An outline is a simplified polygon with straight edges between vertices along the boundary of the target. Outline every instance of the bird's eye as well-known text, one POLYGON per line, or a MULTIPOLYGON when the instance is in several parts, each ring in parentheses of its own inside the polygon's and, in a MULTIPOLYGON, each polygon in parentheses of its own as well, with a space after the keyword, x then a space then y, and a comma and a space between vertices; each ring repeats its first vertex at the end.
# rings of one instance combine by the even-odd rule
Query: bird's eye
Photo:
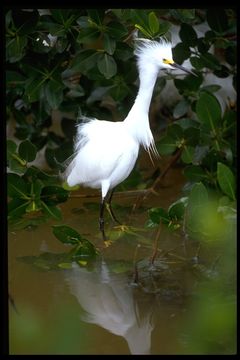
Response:
POLYGON ((171 59, 167 59, 163 58, 162 60, 164 64, 171 65, 175 62, 171 59))

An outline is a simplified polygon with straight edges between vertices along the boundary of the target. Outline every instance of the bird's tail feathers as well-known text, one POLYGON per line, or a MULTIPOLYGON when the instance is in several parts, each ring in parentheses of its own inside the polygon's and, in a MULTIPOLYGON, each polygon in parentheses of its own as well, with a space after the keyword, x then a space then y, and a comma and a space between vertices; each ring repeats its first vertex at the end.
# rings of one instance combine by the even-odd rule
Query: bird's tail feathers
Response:
POLYGON ((62 167, 65 169, 61 172, 59 172, 59 178, 64 181, 66 181, 67 178, 71 171, 73 167, 75 158, 77 153, 75 151, 71 156, 66 159, 62 164, 62 167))
POLYGON ((159 160, 161 158, 160 154, 159 154, 154 141, 152 142, 151 142, 149 146, 146 149, 149 155, 151 161, 154 167, 154 161, 153 159, 159 160))

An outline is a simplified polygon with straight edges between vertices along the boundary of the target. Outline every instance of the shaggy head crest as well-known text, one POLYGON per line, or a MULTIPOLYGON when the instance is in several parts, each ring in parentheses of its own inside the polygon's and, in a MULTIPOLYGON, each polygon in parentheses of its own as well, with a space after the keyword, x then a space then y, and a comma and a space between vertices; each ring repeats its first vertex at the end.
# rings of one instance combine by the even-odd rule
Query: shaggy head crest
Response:
POLYGON ((138 66, 142 66, 144 64, 148 65, 150 63, 155 65, 160 68, 171 68, 171 64, 173 63, 172 54, 172 43, 164 39, 160 39, 159 41, 139 38, 135 40, 138 42, 134 53, 137 57, 138 66))

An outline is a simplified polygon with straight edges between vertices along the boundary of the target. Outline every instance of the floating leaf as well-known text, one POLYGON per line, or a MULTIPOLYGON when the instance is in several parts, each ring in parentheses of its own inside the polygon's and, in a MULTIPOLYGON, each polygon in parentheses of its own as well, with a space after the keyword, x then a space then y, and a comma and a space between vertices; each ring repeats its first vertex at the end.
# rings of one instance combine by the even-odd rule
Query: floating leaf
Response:
POLYGON ((57 239, 64 243, 64 244, 68 244, 75 245, 74 249, 71 251, 71 255, 73 260, 76 260, 83 257, 90 257, 94 256, 98 253, 94 245, 89 241, 81 236, 77 231, 70 227, 65 225, 56 225, 54 226, 53 227, 53 232, 57 239))
POLYGON ((67 244, 75 245, 80 243, 84 240, 82 236, 75 230, 68 226, 64 225, 56 225, 54 226, 53 227, 53 233, 56 237, 56 238, 62 242, 62 243, 67 244))

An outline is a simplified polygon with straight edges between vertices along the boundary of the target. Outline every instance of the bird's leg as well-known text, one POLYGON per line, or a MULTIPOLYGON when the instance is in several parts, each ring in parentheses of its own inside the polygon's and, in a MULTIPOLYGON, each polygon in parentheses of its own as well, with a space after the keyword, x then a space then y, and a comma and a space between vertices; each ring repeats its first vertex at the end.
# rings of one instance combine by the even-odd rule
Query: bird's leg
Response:
POLYGON ((110 193, 110 195, 106 203, 107 209, 109 212, 113 220, 119 224, 120 226, 121 224, 119 220, 118 220, 113 212, 111 205, 111 202, 114 190, 113 189, 110 193))
POLYGON ((107 239, 105 234, 104 225, 104 214, 105 202, 105 198, 103 198, 100 205, 100 209, 99 226, 100 230, 102 234, 103 240, 106 241, 107 239))

